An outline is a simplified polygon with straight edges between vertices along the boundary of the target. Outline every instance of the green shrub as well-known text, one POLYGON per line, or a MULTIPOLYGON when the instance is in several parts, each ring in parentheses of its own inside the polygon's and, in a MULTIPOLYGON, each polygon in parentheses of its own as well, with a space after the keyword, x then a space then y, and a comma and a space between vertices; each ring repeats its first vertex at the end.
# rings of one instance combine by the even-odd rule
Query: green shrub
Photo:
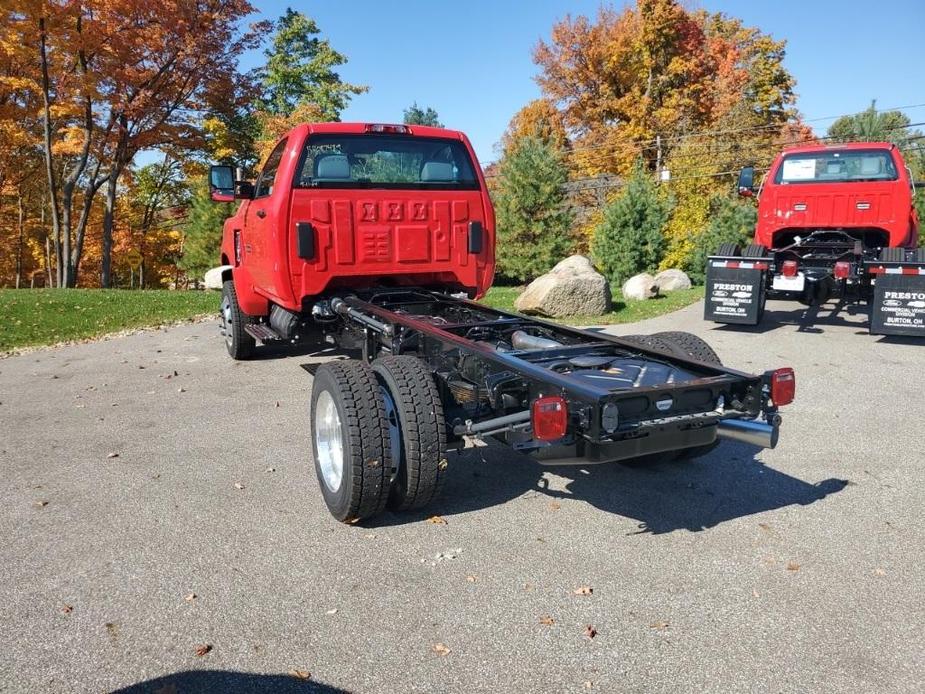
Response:
POLYGON ((657 185, 641 166, 637 165, 623 190, 605 209, 602 221, 594 230, 591 246, 592 255, 603 273, 614 282, 621 282, 640 272, 655 272, 664 253, 666 245, 664 231, 674 203, 659 190, 657 185))
POLYGON ((722 243, 735 243, 743 247, 750 243, 753 236, 757 215, 756 207, 753 203, 726 196, 714 196, 710 202, 709 225, 697 235, 693 251, 688 257, 684 269, 695 284, 703 284, 705 277, 707 257, 715 253, 722 243))
POLYGON ((499 167, 499 180, 494 200, 497 219, 497 270, 499 275, 524 282, 532 279, 548 271, 555 264, 573 252, 575 245, 570 230, 574 214, 566 208, 564 186, 567 179, 567 170, 561 153, 543 140, 528 136, 520 139, 511 146, 499 167))

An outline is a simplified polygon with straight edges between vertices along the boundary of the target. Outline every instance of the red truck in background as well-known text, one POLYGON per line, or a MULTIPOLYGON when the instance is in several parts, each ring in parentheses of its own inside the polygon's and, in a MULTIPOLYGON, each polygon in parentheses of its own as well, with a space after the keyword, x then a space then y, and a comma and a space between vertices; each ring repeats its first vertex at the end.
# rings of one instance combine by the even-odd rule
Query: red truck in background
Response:
POLYGON ((767 298, 796 299, 807 305, 822 305, 832 298, 866 301, 869 308, 871 333, 925 336, 925 249, 918 248, 919 223, 913 203, 915 184, 897 146, 884 142, 862 142, 833 145, 813 145, 786 150, 776 157, 759 189, 755 189, 754 168, 746 167, 739 175, 738 194, 758 198, 758 216, 753 243, 741 250, 736 244, 724 244, 708 260, 705 317, 718 323, 759 324, 767 298))
POLYGON ((346 522, 372 517, 387 508, 400 511, 422 508, 438 495, 448 467, 447 450, 470 438, 492 437, 546 464, 596 464, 623 460, 688 459, 704 455, 726 438, 756 449, 776 446, 781 420, 779 409, 795 398, 794 370, 785 367, 753 376, 724 367, 715 352, 698 336, 679 332, 623 337, 575 329, 501 311, 471 301, 487 292, 493 277, 496 229, 491 201, 472 148, 462 132, 411 125, 326 123, 299 125, 277 144, 254 183, 235 180, 231 166, 213 166, 210 177, 213 200, 243 202, 223 228, 221 325, 228 352, 235 359, 248 359, 260 343, 329 343, 359 357, 303 366, 313 373, 311 404, 312 455, 321 493, 333 517, 346 522))

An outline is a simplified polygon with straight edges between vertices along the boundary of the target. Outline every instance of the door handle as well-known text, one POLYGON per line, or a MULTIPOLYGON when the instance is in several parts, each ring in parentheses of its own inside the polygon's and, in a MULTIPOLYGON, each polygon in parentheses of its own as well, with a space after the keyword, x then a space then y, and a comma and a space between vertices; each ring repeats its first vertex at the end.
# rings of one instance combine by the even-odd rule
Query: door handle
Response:
POLYGON ((267 213, 264 209, 258 209, 255 213, 260 219, 265 218, 267 213))

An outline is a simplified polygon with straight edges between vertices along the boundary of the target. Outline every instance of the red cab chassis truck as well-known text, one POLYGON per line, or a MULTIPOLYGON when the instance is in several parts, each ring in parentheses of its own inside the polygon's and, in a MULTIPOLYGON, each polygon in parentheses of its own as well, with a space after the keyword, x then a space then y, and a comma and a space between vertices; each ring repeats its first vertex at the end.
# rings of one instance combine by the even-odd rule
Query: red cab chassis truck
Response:
POLYGON ((820 305, 832 298, 864 301, 868 304, 870 333, 925 337, 925 249, 918 247, 919 223, 913 203, 915 185, 899 151, 892 143, 861 142, 833 145, 816 145, 790 149, 778 155, 757 192, 754 185, 754 168, 746 167, 739 176, 738 190, 742 196, 758 196, 758 218, 753 242, 743 249, 734 244, 723 244, 707 262, 705 318, 720 323, 757 325, 761 320, 767 298, 796 299, 807 305, 820 305))
POLYGON ((254 182, 235 181, 231 166, 213 166, 210 177, 213 200, 241 200, 237 213, 225 222, 222 246, 223 280, 221 327, 229 354, 235 359, 251 358, 260 343, 330 343, 359 358, 335 360, 314 369, 311 402, 312 453, 322 495, 332 515, 345 523, 371 517, 388 508, 400 511, 422 508, 437 496, 447 473, 447 451, 469 437, 491 437, 548 464, 587 464, 645 458, 691 458, 707 452, 725 438, 768 449, 776 445, 780 423, 779 408, 794 399, 794 372, 787 367, 754 375, 727 368, 707 344, 692 334, 673 332, 620 338, 566 327, 489 308, 473 301, 487 291, 493 279, 496 222, 482 173, 468 139, 458 131, 411 125, 327 123, 299 125, 279 141, 254 182))

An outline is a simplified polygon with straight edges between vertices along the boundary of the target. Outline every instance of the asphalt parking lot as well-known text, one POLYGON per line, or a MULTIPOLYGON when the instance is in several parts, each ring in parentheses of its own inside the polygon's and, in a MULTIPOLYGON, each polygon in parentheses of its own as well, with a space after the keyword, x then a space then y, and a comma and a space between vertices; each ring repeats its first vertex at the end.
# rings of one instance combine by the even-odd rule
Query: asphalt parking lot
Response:
POLYGON ((728 365, 753 372, 791 364, 797 371, 797 401, 785 411, 780 447, 770 452, 728 442, 695 463, 548 469, 498 447, 469 449, 450 457, 451 476, 443 496, 427 513, 385 516, 363 527, 333 522, 323 505, 310 459, 308 403, 312 377, 299 366, 332 358, 326 354, 297 354, 234 364, 227 356, 214 323, 199 323, 0 359, 0 590, 0 692, 200 691, 439 692, 732 692, 925 691, 924 477, 925 345, 869 336, 863 316, 844 313, 801 322, 797 304, 771 303, 765 329, 743 332, 702 322, 702 304, 645 323, 612 328, 619 333, 688 330, 707 338, 728 365))

